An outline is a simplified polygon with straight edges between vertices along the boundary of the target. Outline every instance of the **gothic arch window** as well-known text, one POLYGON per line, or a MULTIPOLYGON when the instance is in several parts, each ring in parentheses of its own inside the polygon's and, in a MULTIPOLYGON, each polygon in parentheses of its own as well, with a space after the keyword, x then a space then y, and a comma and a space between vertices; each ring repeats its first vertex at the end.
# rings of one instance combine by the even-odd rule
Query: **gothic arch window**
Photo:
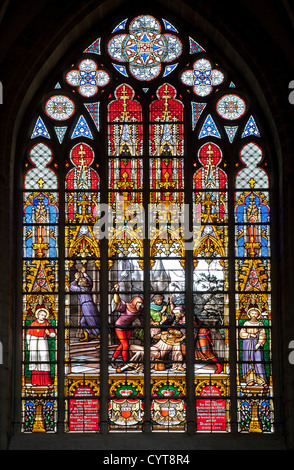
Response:
POLYGON ((57 82, 43 94, 27 131, 22 190, 23 226, 22 357, 22 433, 57 433, 57 422, 64 422, 63 432, 106 432, 128 432, 139 431, 186 432, 191 423, 195 433, 274 433, 274 419, 271 341, 271 167, 265 131, 254 102, 227 68, 198 42, 197 34, 189 36, 175 21, 146 14, 124 19, 104 35, 94 39, 73 64, 65 64, 57 82))

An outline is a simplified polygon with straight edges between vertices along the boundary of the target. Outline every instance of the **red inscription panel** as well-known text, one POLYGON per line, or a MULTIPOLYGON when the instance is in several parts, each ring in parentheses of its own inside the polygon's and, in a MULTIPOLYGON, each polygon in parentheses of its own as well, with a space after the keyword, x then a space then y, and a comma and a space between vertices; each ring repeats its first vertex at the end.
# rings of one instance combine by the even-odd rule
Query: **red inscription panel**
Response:
POLYGON ((97 398, 93 399, 87 397, 93 397, 94 393, 90 386, 81 386, 76 389, 74 396, 79 397, 81 398, 69 399, 69 431, 98 431, 99 427, 99 402, 97 398))
POLYGON ((200 395, 207 398, 196 399, 196 408, 197 418, 196 416, 197 430, 200 431, 207 431, 211 432, 222 431, 226 431, 226 400, 218 398, 217 400, 212 397, 221 397, 221 392, 217 387, 208 385, 201 390, 200 395))

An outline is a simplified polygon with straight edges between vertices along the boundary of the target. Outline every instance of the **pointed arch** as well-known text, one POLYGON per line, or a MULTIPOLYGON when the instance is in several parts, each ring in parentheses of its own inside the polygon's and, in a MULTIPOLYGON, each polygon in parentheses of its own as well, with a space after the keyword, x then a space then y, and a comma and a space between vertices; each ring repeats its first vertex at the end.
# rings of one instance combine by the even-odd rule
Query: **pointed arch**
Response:
MULTIPOLYGON (((273 432, 273 390, 270 353, 270 288, 264 277, 270 275, 270 263, 264 264, 266 238, 270 237, 269 219, 244 218, 249 209, 263 214, 268 205, 263 196, 239 185, 239 179, 255 164, 258 186, 263 186, 264 165, 269 159, 252 163, 251 153, 245 162, 243 151, 235 153, 241 137, 235 129, 228 146, 227 124, 233 121, 243 130, 253 112, 241 88, 230 91, 231 76, 224 68, 217 68, 207 52, 177 27, 173 35, 169 33, 172 23, 147 14, 123 21, 103 52, 92 44, 83 53, 94 54, 99 68, 102 57, 106 76, 111 78, 98 83, 96 66, 88 68, 81 79, 78 69, 71 70, 59 83, 61 88, 44 103, 42 110, 49 120, 46 128, 52 140, 54 121, 66 121, 71 129, 58 143, 67 154, 59 173, 65 192, 63 205, 65 224, 55 223, 60 228, 59 245, 64 253, 61 268, 67 284, 60 287, 65 306, 59 318, 65 325, 66 335, 64 346, 66 367, 65 371, 66 431, 99 431, 99 402, 109 408, 109 431, 142 431, 145 419, 152 422, 152 430, 160 431, 185 430, 192 414, 197 432, 231 432, 230 365, 238 370, 234 406, 238 413, 239 432, 252 431, 255 408, 262 405, 262 400, 248 406, 249 397, 257 385, 264 388, 270 419, 257 424, 259 432, 273 432), (246 330, 252 327, 267 334, 266 355, 255 358, 252 368, 244 374, 246 330), (99 203, 107 205, 114 218, 106 252, 101 249, 94 228, 101 216, 99 203), (146 227, 140 226, 136 217, 141 210, 146 211, 149 204, 163 204, 146 238, 146 227), (192 207, 193 249, 188 251, 184 235, 184 204, 192 207), (192 365, 194 410, 187 407, 186 373, 192 365), (77 289, 80 279, 93 308, 88 325, 81 295, 77 289), (80 395, 91 406, 96 418, 89 424, 86 408, 75 415, 80 395), (235 355, 228 334, 233 322, 240 347, 235 355), (100 116, 80 113, 82 106, 93 105, 99 102, 100 116), (92 152, 93 159, 76 160, 73 155, 75 149, 92 152), (99 338, 100 318, 109 326, 108 338, 99 338), (259 311, 256 321, 250 318, 241 324, 239 315, 247 316, 253 307, 259 311), (111 361, 100 364, 99 347, 109 354, 111 361), (101 381, 106 379, 106 368, 109 396, 101 396, 101 381), (97 141, 104 140, 106 151, 97 158, 97 141), (256 304, 256 291, 267 303, 266 311, 256 304), (101 266, 104 262, 108 268, 108 279, 101 280, 101 266), (124 329, 124 321, 128 315, 138 322, 124 329), (253 247, 260 229, 262 252, 253 247), (247 250, 249 263, 240 261, 242 247, 247 250), (206 54, 209 59, 192 60, 191 54, 206 54), (82 364, 80 343, 85 347, 87 359, 82 364), (246 244, 241 235, 244 225, 249 230, 246 244), (191 68, 186 68, 182 55, 191 59, 191 68), (187 291, 190 296, 191 311, 186 310, 187 291), (187 276, 189 261, 193 267, 192 279, 187 276), (79 91, 70 94, 65 82, 79 91), (144 389, 147 373, 152 387, 144 389), (214 419, 214 406, 219 410, 219 421, 214 419), (187 358, 187 348, 193 351, 193 360, 187 358), (190 343, 186 344, 186 328, 190 331, 190 343), (236 295, 231 281, 236 275, 236 295), (242 418, 249 406, 248 421, 242 418), (110 290, 102 293, 101 282, 110 290), (207 100, 198 106, 194 100, 207 100), (124 364, 114 363, 121 356, 124 364), (236 172, 236 165, 246 167, 236 172), (258 259, 252 265, 252 254, 258 259), (211 334, 215 348, 210 347, 211 334), (251 285, 257 275, 255 289, 251 285), (103 137, 100 128, 108 131, 103 137), (145 311, 140 310, 143 298, 145 311), (165 376, 159 381, 158 372, 165 376), (181 76, 174 72, 181 68, 181 76), (258 373, 266 366, 266 373, 258 373), (236 302, 237 314, 232 306, 236 302), (237 336, 241 328, 243 337, 237 336), (246 248, 252 242, 252 249, 246 248)), ((29 413, 28 387, 30 376, 24 373, 23 414, 29 413)), ((44 255, 45 233, 38 238, 40 259, 44 255)), ((50 426, 42 425, 46 432, 55 430, 56 418, 52 418, 50 426)), ((53 374, 54 385, 58 382, 57 366, 53 374)), ((57 387, 52 391, 52 400, 57 401, 57 387)), ((47 413, 47 405, 43 396, 43 411, 47 413)), ((24 343, 27 325, 24 320, 24 343)), ((51 250, 50 262, 55 261, 51 250)), ((30 189, 26 182, 24 192, 30 189)))

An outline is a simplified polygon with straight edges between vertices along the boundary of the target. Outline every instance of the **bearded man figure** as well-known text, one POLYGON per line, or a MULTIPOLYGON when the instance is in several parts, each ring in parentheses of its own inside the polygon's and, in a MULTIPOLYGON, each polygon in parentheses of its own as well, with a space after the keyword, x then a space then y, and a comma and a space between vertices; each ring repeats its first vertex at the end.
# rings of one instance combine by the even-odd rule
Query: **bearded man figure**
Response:
MULTIPOLYGON (((84 331, 84 337, 79 340, 82 341, 88 341, 90 333, 100 339, 100 314, 95 303, 94 303, 91 292, 93 285, 92 279, 86 273, 85 267, 82 267, 80 271, 75 273, 75 279, 70 285, 70 291, 74 292, 78 294, 78 298, 81 306, 82 311, 82 315, 80 323, 84 331)), ((101 347, 98 344, 97 348, 101 347)))

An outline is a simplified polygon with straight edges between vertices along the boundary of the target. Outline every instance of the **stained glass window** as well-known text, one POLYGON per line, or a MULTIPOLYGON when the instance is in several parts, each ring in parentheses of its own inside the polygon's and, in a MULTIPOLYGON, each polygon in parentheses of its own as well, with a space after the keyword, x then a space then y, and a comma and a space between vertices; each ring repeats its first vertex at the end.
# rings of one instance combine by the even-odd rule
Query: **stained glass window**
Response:
MULTIPOLYGON (((163 75, 168 75, 177 65, 172 63, 179 58, 182 52, 182 44, 178 37, 174 34, 170 34, 165 31, 176 31, 168 22, 163 21, 164 26, 162 27, 160 22, 152 16, 144 15, 133 19, 130 23, 129 30, 124 33, 114 35, 108 43, 108 52, 111 58, 116 62, 122 63, 126 62, 129 63, 129 71, 132 76, 141 81, 151 81, 162 73, 162 63, 171 63, 171 65, 165 67, 163 75)), ((115 65, 115 68, 124 75, 128 75, 125 66, 115 65)), ((115 31, 119 30, 116 27, 115 31)))
POLYGON ((198 42, 196 35, 188 35, 175 21, 150 15, 142 15, 135 18, 122 18, 105 37, 90 38, 88 47, 61 71, 58 82, 36 107, 33 121, 29 125, 24 164, 22 200, 23 208, 22 260, 23 270, 22 313, 23 339, 22 388, 22 432, 57 432, 57 422, 64 421, 64 432, 104 433, 106 423, 108 432, 177 432, 213 433, 250 432, 269 433, 274 431, 274 402, 272 369, 271 264, 271 168, 262 121, 248 95, 220 62, 198 42))
POLYGON ((58 230, 59 216, 59 186, 56 171, 53 164, 54 156, 52 149, 42 141, 31 146, 28 153, 27 168, 24 177, 23 208, 23 321, 24 332, 23 390, 23 432, 38 432, 45 422, 47 431, 52 431, 56 430, 57 408, 56 404, 57 388, 57 336, 59 297, 59 270, 58 261, 59 235, 58 230))

